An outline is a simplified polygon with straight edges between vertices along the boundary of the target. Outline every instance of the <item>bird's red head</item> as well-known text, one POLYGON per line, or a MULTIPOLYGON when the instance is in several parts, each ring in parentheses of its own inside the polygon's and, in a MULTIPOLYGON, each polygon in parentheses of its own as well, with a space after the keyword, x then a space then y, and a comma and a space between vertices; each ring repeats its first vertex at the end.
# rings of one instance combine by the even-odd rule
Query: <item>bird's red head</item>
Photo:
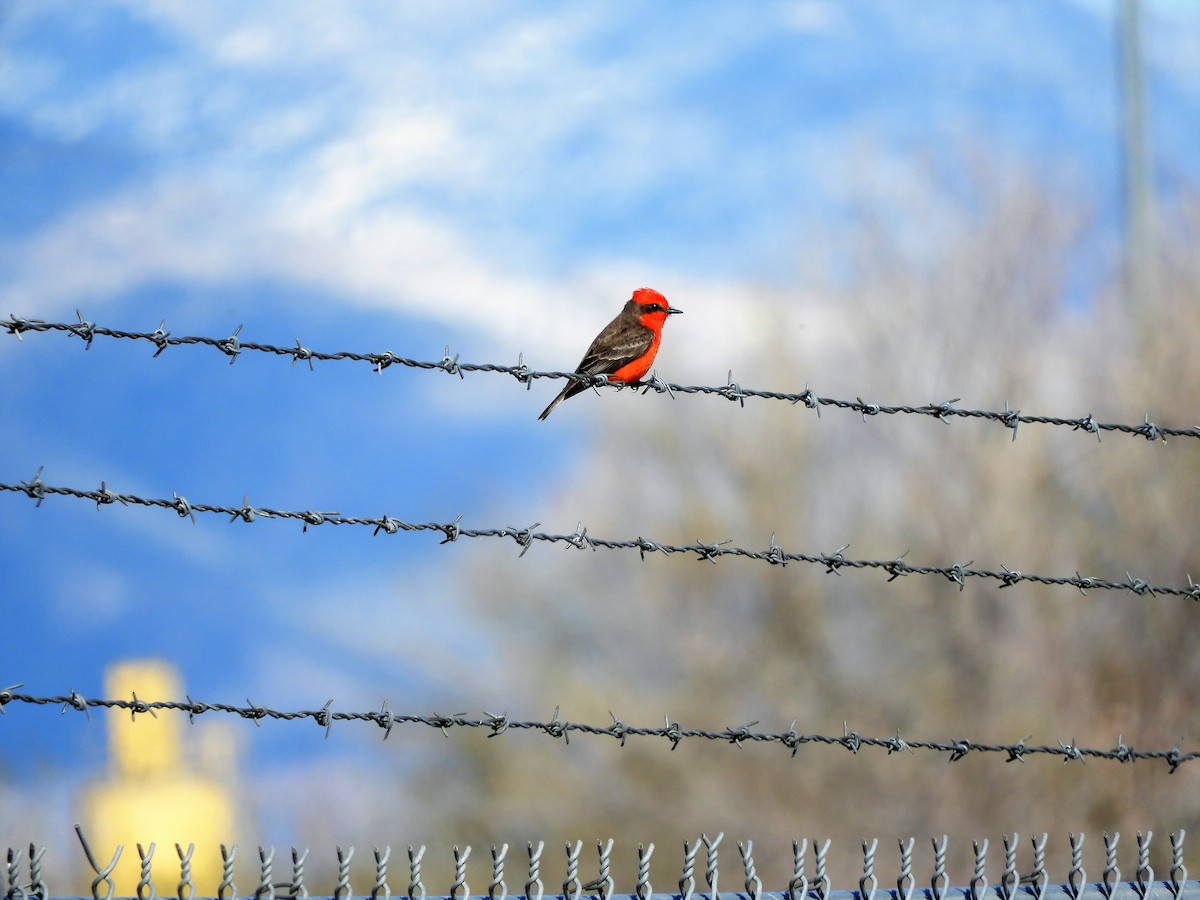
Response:
POLYGON ((658 291, 644 286, 634 291, 630 303, 635 305, 642 324, 657 331, 661 329, 666 319, 669 315, 682 313, 682 310, 671 307, 665 297, 658 291))

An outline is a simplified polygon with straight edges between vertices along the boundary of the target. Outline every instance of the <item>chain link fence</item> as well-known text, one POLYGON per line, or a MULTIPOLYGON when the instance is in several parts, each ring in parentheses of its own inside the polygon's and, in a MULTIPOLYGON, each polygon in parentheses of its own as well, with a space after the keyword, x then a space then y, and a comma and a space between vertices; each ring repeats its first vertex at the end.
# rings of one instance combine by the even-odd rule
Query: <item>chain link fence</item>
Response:
MULTIPOLYGON (((656 846, 637 844, 637 879, 630 892, 619 893, 611 873, 614 840, 596 842, 596 878, 582 861, 583 841, 565 844, 562 870, 550 865, 544 842, 526 844, 527 857, 514 864, 508 859, 509 845, 490 845, 490 857, 471 865, 472 846, 453 846, 454 875, 444 894, 423 881, 422 866, 428 847, 408 845, 406 857, 393 862, 391 846, 373 847, 373 859, 354 867, 355 847, 336 847, 337 874, 331 900, 347 900, 357 895, 386 900, 401 892, 411 900, 465 900, 473 896, 502 900, 511 895, 540 900, 548 893, 562 900, 669 897, 678 900, 719 900, 722 890, 750 900, 925 900, 1016 900, 1017 896, 1041 900, 1182 900, 1200 897, 1200 882, 1189 880, 1184 860, 1185 831, 1169 834, 1171 863, 1165 879, 1156 877, 1150 861, 1153 832, 1137 833, 1133 878, 1123 880, 1118 858, 1119 833, 1102 834, 1104 863, 1099 881, 1088 882, 1083 860, 1085 834, 1069 834, 1071 862, 1060 883, 1054 883, 1044 866, 1048 834, 1030 835, 1031 862, 1023 875, 1018 864, 1018 834, 1002 836, 1003 864, 989 868, 989 840, 972 841, 973 869, 968 884, 952 887, 947 871, 948 837, 930 839, 931 868, 915 862, 916 840, 897 840, 896 868, 876 862, 879 840, 861 843, 861 871, 857 890, 834 890, 826 873, 831 841, 794 840, 792 873, 787 883, 770 889, 757 874, 752 841, 737 841, 735 861, 726 864, 723 883, 720 856, 724 833, 683 842, 681 863, 667 863, 660 854, 651 870, 656 846), (468 876, 486 881, 486 893, 472 895, 468 876), (656 892, 651 877, 667 881, 671 890, 656 892), (365 892, 356 894, 351 876, 360 879, 365 892)), ((223 873, 214 896, 223 900, 245 897, 267 900, 310 897, 305 871, 309 849, 291 848, 290 857, 277 862, 275 847, 256 847, 257 883, 239 888, 234 876, 238 845, 220 845, 223 873)), ((137 888, 138 900, 155 900, 158 892, 155 877, 181 900, 190 900, 199 892, 190 872, 194 845, 174 844, 175 855, 164 861, 153 844, 136 846, 141 875, 137 888)), ((28 853, 9 847, 6 858, 6 900, 48 900, 57 897, 43 875, 46 847, 29 846, 28 853)), ((114 895, 113 872, 126 848, 119 844, 107 859, 93 850, 80 826, 75 827, 89 869, 92 900, 110 900, 114 895)))

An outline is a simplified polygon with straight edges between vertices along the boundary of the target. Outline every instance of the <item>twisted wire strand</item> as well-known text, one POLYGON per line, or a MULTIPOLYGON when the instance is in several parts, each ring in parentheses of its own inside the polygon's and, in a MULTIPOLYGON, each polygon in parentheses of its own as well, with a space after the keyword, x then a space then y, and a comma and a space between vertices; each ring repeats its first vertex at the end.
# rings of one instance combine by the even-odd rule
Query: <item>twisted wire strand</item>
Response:
MULTIPOLYGON (((37 696, 18 692, 19 684, 0 691, 0 715, 13 703, 41 706, 60 706, 63 713, 70 709, 86 713, 92 708, 127 710, 134 716, 165 711, 186 713, 190 721, 206 713, 220 713, 238 716, 260 725, 263 720, 286 721, 311 720, 327 733, 334 722, 367 722, 383 729, 385 740, 397 724, 419 724, 439 730, 448 737, 451 729, 484 729, 492 738, 513 730, 534 732, 567 742, 576 734, 614 738, 623 746, 629 737, 665 738, 675 749, 682 740, 709 740, 740 747, 747 743, 780 744, 794 756, 802 746, 809 744, 841 747, 856 755, 865 748, 884 750, 890 757, 898 748, 945 754, 952 763, 974 753, 1005 755, 1005 762, 1021 761, 1028 756, 1050 756, 1066 762, 1094 759, 1125 763, 1141 760, 1162 760, 1172 771, 1199 756, 1200 752, 1171 749, 1136 750, 1120 739, 1113 749, 1079 747, 1076 742, 1039 745, 1027 743, 1028 737, 1014 743, 989 743, 965 739, 947 741, 870 737, 845 728, 840 736, 797 732, 794 719, 786 731, 754 731, 756 723, 719 730, 684 728, 673 722, 656 727, 629 726, 611 713, 612 724, 600 725, 564 721, 556 713, 552 721, 510 719, 506 713, 471 717, 464 713, 422 715, 397 713, 383 706, 377 711, 334 711, 331 700, 319 710, 278 710, 247 700, 247 706, 199 701, 189 697, 180 701, 84 697, 75 691, 60 696, 37 696)), ((717 841, 705 843, 714 852, 717 841)))
MULTIPOLYGON (((154 332, 139 332, 108 328, 88 321, 77 310, 77 323, 53 322, 10 316, 0 327, 19 340, 24 333, 61 332, 81 338, 89 350, 95 338, 104 337, 152 343, 157 347, 155 358, 171 346, 198 345, 214 348, 229 357, 231 366, 244 350, 292 358, 293 365, 304 360, 312 370, 315 360, 368 362, 378 374, 393 365, 419 370, 440 371, 463 378, 465 372, 483 372, 509 375, 530 388, 534 379, 560 379, 580 381, 593 388, 607 385, 603 376, 582 376, 575 372, 534 370, 525 364, 521 353, 517 365, 460 362, 458 353, 451 357, 448 346, 441 361, 426 361, 403 357, 390 352, 324 352, 305 347, 298 338, 292 347, 240 340, 241 324, 227 339, 202 336, 173 336, 165 328, 165 319, 154 332)), ((882 415, 915 415, 948 423, 953 418, 972 418, 996 422, 1011 430, 1014 441, 1021 423, 1064 427, 1095 436, 1099 440, 1103 432, 1122 433, 1152 441, 1164 441, 1168 437, 1200 438, 1200 425, 1187 428, 1159 426, 1150 421, 1148 413, 1141 424, 1097 422, 1090 413, 1081 417, 1028 415, 1009 408, 1007 401, 1003 411, 955 408, 958 398, 921 405, 886 405, 864 401, 861 397, 851 400, 819 396, 807 386, 799 393, 745 388, 735 382, 730 372, 725 386, 685 385, 663 382, 655 374, 643 384, 644 391, 652 389, 659 393, 716 395, 744 406, 747 398, 783 401, 820 412, 823 407, 858 413, 864 418, 882 415)))
POLYGON ((98 491, 43 483, 41 467, 30 482, 0 483, 0 492, 23 493, 39 506, 49 496, 61 496, 94 502, 98 508, 114 504, 173 510, 179 517, 195 520, 196 513, 228 516, 230 522, 239 520, 249 523, 259 518, 301 521, 305 533, 310 526, 331 525, 365 526, 390 535, 402 532, 434 532, 443 534, 442 544, 456 542, 460 537, 512 539, 520 548, 519 558, 535 543, 563 544, 577 549, 636 550, 644 561, 647 553, 694 555, 694 559, 715 563, 720 557, 736 557, 782 566, 796 562, 825 567, 825 574, 840 575, 843 569, 874 569, 887 573, 889 582, 901 577, 913 575, 942 577, 964 589, 968 578, 997 582, 1001 589, 1024 582, 1073 587, 1085 594, 1089 589, 1125 591, 1138 596, 1174 595, 1200 601, 1200 585, 1189 578, 1187 587, 1155 584, 1127 573, 1124 582, 1076 574, 1072 576, 1052 576, 1028 573, 1001 564, 1001 571, 974 567, 972 562, 925 566, 905 562, 906 552, 891 560, 856 559, 845 556, 846 545, 831 553, 786 552, 776 543, 774 534, 767 550, 752 550, 730 545, 730 541, 673 545, 639 536, 633 539, 608 539, 591 536, 581 522, 570 535, 535 531, 541 522, 523 528, 513 527, 466 528, 461 525, 461 515, 452 522, 411 523, 389 515, 374 517, 352 516, 330 511, 277 509, 249 505, 247 496, 240 507, 206 503, 194 503, 174 492, 172 499, 143 497, 112 491, 103 481, 98 491))

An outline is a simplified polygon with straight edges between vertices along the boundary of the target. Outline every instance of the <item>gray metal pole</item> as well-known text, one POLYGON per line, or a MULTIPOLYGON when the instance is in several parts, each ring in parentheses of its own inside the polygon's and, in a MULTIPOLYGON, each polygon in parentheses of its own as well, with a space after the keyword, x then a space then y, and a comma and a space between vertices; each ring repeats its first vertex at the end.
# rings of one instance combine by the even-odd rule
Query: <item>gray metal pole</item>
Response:
POLYGON ((1141 0, 1119 0, 1119 39, 1125 222, 1124 245, 1127 302, 1134 308, 1140 323, 1153 316, 1158 298, 1156 220, 1147 126, 1140 21, 1141 0))

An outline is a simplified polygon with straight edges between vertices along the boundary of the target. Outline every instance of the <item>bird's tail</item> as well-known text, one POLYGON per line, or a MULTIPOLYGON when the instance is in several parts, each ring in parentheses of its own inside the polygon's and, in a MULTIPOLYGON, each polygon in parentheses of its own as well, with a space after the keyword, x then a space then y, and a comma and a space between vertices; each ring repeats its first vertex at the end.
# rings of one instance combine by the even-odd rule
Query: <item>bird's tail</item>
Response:
POLYGON ((539 416, 539 421, 546 419, 557 405, 569 396, 570 389, 574 383, 569 383, 554 399, 539 416))

